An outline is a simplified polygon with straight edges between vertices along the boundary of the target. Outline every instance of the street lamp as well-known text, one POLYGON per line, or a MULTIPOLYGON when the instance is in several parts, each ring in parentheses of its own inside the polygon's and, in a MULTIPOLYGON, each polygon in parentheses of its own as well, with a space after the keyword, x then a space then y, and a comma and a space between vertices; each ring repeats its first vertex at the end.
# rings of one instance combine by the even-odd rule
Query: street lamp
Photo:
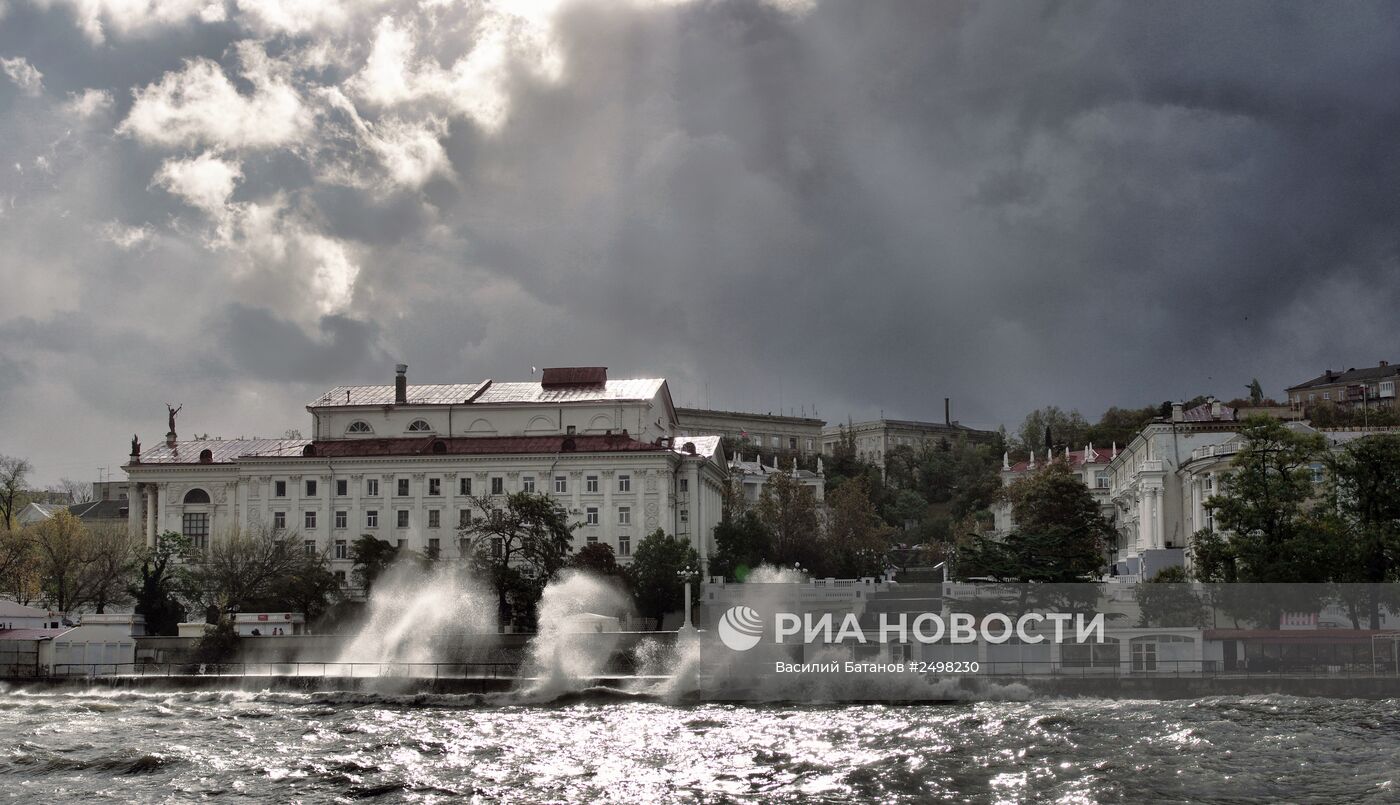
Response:
POLYGON ((695 572, 694 568, 689 566, 677 572, 677 576, 684 581, 684 621, 677 634, 683 639, 692 639, 697 631, 693 625, 691 609, 692 603, 691 582, 695 572))

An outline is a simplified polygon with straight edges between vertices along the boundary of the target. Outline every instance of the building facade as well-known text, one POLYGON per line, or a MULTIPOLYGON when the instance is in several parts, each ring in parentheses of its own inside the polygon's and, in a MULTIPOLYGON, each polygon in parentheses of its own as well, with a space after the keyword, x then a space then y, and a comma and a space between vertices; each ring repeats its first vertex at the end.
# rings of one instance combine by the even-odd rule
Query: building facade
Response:
POLYGON ((1239 426, 1235 410, 1213 399, 1186 411, 1181 404, 1174 405, 1171 417, 1150 423, 1108 464, 1109 497, 1114 507, 1114 523, 1119 536, 1113 554, 1112 575, 1128 580, 1149 579, 1167 567, 1186 565, 1189 536, 1196 530, 1184 515, 1193 491, 1185 487, 1179 470, 1198 449, 1226 444, 1236 435, 1239 426))
POLYGON ((808 455, 817 453, 821 450, 824 421, 814 418, 722 411, 704 409, 676 408, 678 435, 713 435, 724 436, 750 444, 758 451, 782 451, 808 455))
MULTIPOLYGON (((1117 445, 1111 445, 1108 449, 1096 450, 1092 444, 1079 451, 1064 450, 1060 455, 1047 450, 1043 460, 1038 460, 1033 453, 1024 461, 1011 463, 1008 455, 1004 455, 1002 469, 1000 474, 1002 486, 1006 487, 1018 479, 1048 465, 1053 459, 1065 462, 1072 473, 1082 481, 1100 507, 1100 511, 1109 522, 1113 522, 1115 515, 1115 507, 1109 495, 1109 465, 1117 455, 1117 445)), ((1007 534, 1016 528, 1010 503, 1001 499, 993 506, 994 528, 998 534, 1007 534)))
POLYGON ((997 432, 974 429, 951 420, 941 423, 883 419, 828 427, 822 431, 822 452, 827 456, 833 455, 844 439, 852 444, 858 458, 884 469, 887 452, 899 446, 909 446, 916 449, 936 445, 943 441, 952 442, 962 438, 979 443, 994 443, 998 436, 997 432))
POLYGON ((1344 371, 1326 370, 1322 375, 1287 389, 1289 405, 1293 408, 1305 411, 1312 406, 1322 404, 1332 404, 1343 408, 1362 407, 1389 408, 1395 406, 1397 381, 1400 381, 1400 366, 1393 366, 1387 361, 1380 361, 1378 366, 1358 369, 1352 368, 1344 371))
POLYGON ((163 445, 141 451, 137 443, 125 468, 130 483, 129 528, 150 543, 165 530, 182 533, 198 547, 232 530, 274 529, 300 541, 306 551, 327 553, 337 577, 349 578, 351 543, 365 533, 403 547, 450 559, 460 554, 457 529, 479 514, 473 499, 525 491, 553 495, 576 523, 574 549, 595 541, 610 545, 624 565, 638 542, 657 528, 690 539, 704 560, 710 552, 713 527, 719 522, 726 474, 716 437, 675 438, 677 417, 664 379, 608 380, 602 367, 546 369, 539 381, 409 386, 401 364, 393 386, 342 386, 331 389, 306 407, 312 418, 312 439, 179 440, 172 431, 163 445))
POLYGON ((745 461, 741 455, 735 454, 730 460, 728 465, 731 482, 747 504, 756 504, 762 496, 762 489, 772 475, 785 473, 800 484, 812 490, 813 498, 817 503, 824 503, 825 480, 820 455, 817 459, 817 471, 812 471, 799 469, 795 465, 785 469, 780 468, 778 458, 774 457, 772 465, 764 465, 762 455, 756 455, 753 461, 745 461))

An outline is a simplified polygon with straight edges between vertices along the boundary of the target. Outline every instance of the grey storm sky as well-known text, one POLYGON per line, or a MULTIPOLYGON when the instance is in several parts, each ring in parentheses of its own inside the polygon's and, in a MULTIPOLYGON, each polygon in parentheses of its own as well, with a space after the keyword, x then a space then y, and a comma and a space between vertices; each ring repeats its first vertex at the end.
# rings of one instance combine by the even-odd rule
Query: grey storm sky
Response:
POLYGON ((1400 284, 1400 7, 1393 4, 803 2, 499 2, 239 0, 0 0, 0 453, 29 456, 42 483, 122 464, 132 432, 151 444, 164 434, 166 402, 183 403, 181 434, 272 435, 308 425, 303 405, 331 384, 388 381, 398 360, 418 383, 528 378, 531 365, 608 364, 613 374, 669 377, 677 403, 760 411, 815 406, 828 422, 879 415, 940 418, 944 395, 964 423, 1014 426, 1029 409, 1053 403, 1094 418, 1106 408, 1211 393, 1230 399, 1257 376, 1271 395, 1322 370, 1396 360, 1400 284))

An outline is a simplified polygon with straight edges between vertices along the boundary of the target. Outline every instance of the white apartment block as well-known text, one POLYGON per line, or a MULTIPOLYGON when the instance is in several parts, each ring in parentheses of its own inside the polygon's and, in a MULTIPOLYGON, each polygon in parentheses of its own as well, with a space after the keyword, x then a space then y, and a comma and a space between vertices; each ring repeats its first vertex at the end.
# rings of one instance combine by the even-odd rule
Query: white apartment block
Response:
MULTIPOLYGON (((1038 460, 1033 452, 1025 461, 1010 463, 1009 454, 1004 454, 1000 476, 1003 488, 1026 475, 1044 467, 1056 460, 1063 461, 1072 473, 1082 481, 1100 507, 1101 512, 1111 523, 1114 519, 1114 505, 1109 496, 1109 465, 1117 456, 1117 446, 1113 445, 1106 449, 1095 449, 1091 443, 1082 450, 1072 451, 1066 447, 1062 453, 1056 454, 1047 449, 1043 460, 1038 460)), ((994 527, 997 533, 1003 535, 1011 532, 1016 528, 1010 502, 1000 499, 993 507, 994 527)))
POLYGON ((179 440, 172 432, 163 445, 134 453, 125 468, 130 484, 129 526, 149 543, 166 530, 182 533, 199 546, 233 529, 275 528, 302 540, 305 551, 328 552, 336 575, 349 577, 351 544, 364 533, 410 549, 452 559, 460 554, 456 529, 475 514, 470 497, 528 491, 553 495, 579 526, 574 532, 574 550, 594 541, 609 544, 624 564, 639 541, 658 528, 689 539, 705 561, 712 549, 712 531, 720 518, 726 473, 716 436, 676 439, 676 414, 665 379, 608 380, 603 367, 545 369, 539 381, 408 386, 405 366, 399 365, 394 386, 336 386, 306 407, 312 418, 312 439, 179 440))

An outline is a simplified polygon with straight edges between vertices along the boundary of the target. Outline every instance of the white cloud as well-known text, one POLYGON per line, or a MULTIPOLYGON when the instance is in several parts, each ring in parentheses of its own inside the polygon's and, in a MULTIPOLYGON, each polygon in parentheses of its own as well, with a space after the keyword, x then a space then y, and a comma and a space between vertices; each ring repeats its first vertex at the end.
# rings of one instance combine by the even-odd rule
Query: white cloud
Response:
POLYGON ((424 124, 411 124, 391 119, 378 124, 367 133, 367 141, 379 158, 391 181, 398 186, 413 188, 420 187, 433 177, 439 175, 449 178, 454 176, 450 161, 439 139, 446 129, 445 123, 432 118, 424 124))
POLYGON ((216 217, 223 214, 237 182, 243 177, 239 162, 225 160, 209 152, 190 159, 172 159, 164 161, 153 182, 192 205, 216 217))
POLYGON ((135 103, 118 130, 148 143, 171 147, 203 144, 223 148, 271 148, 297 143, 311 126, 313 116, 281 66, 267 56, 256 43, 245 42, 238 45, 243 77, 254 87, 250 95, 241 94, 216 62, 203 58, 187 61, 182 71, 165 73, 160 81, 134 91, 135 103))
POLYGON ((195 20, 210 23, 225 20, 227 14, 222 0, 38 0, 37 4, 42 8, 66 5, 74 15, 78 26, 93 43, 106 42, 106 34, 109 29, 121 35, 136 35, 147 34, 158 28, 182 24, 195 20))
POLYGON ((69 113, 81 118, 86 119, 110 111, 114 103, 113 96, 109 91, 89 88, 79 93, 69 93, 65 108, 69 113))
MULTIPOLYGON (((236 0, 240 21, 258 33, 266 35, 277 34, 301 35, 317 31, 339 31, 347 25, 357 10, 352 3, 346 3, 335 0, 236 0)), ((370 0, 364 5, 377 6, 382 3, 370 0)))
POLYGON ((43 93, 42 73, 23 57, 15 57, 13 58, 0 58, 0 67, 9 79, 25 94, 35 98, 43 93))
POLYGON ((124 251, 128 251, 147 244, 154 233, 150 225, 136 226, 128 226, 115 221, 110 221, 102 226, 100 230, 102 237, 124 251))

